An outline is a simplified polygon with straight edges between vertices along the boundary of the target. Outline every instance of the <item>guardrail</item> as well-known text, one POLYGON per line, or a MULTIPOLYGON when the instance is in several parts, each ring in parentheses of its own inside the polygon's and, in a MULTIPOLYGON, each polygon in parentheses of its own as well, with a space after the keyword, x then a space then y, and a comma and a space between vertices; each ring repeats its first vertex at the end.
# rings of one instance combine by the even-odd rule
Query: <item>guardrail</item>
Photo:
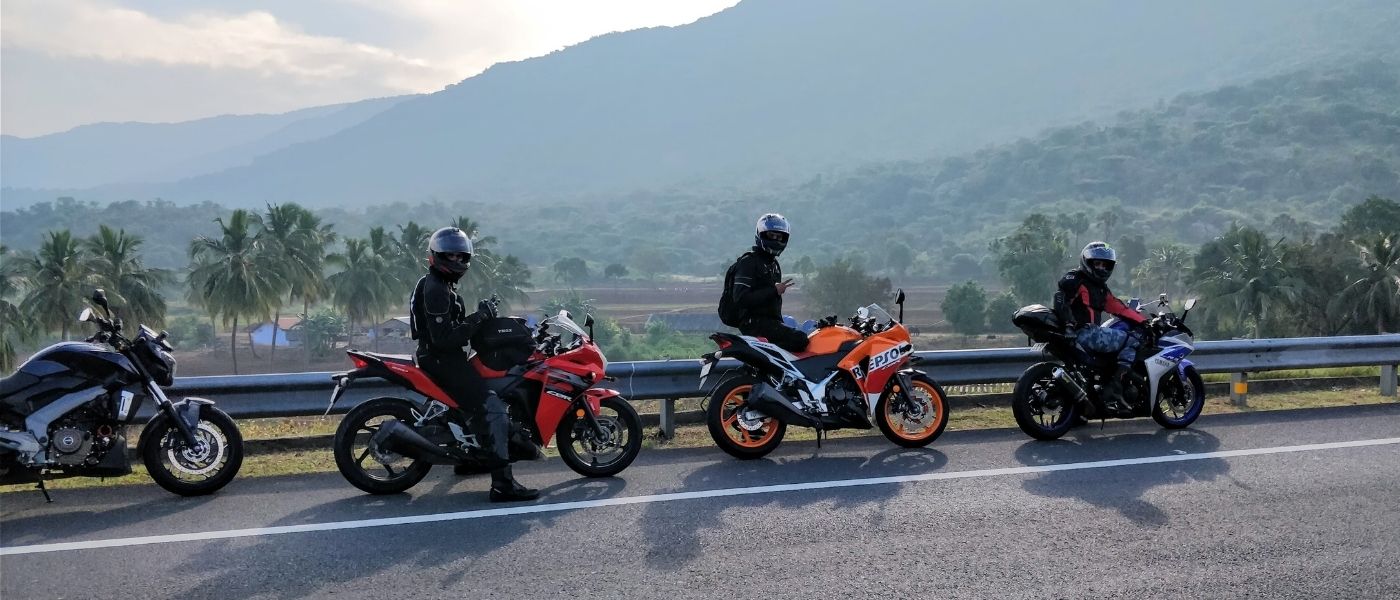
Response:
MULTIPOLYGON (((1380 393, 1393 398, 1397 393, 1396 365, 1400 365, 1400 334, 1385 335, 1214 341, 1199 342, 1191 358, 1201 373, 1232 373, 1232 401, 1242 406, 1247 399, 1249 372, 1352 366, 1381 366, 1380 393)), ((168 392, 172 397, 195 396, 210 398, 235 418, 279 417, 320 415, 325 411, 333 386, 329 372, 178 378, 168 392)), ((682 360, 623 362, 610 364, 606 372, 617 380, 608 384, 631 400, 661 400, 660 427, 668 438, 674 431, 674 400, 704 396, 709 391, 698 388, 699 360, 682 360)), ((923 360, 917 365, 944 385, 1014 382, 1027 367, 1046 358, 1035 348, 1008 349, 932 351, 916 353, 923 360)), ((408 391, 382 380, 357 380, 333 411, 341 414, 361 402, 379 395, 404 395, 408 391)), ((738 363, 727 359, 718 364, 708 383, 721 381, 724 371, 737 367, 738 363)), ((142 412, 152 411, 148 402, 142 412)))

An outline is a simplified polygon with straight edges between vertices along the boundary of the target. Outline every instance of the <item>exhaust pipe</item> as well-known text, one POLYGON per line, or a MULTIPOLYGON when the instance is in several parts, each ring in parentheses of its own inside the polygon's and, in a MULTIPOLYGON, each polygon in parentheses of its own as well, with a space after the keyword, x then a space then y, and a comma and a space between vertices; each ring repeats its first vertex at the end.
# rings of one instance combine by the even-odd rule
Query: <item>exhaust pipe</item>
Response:
POLYGON ((460 461, 441 447, 433 443, 399 420, 392 420, 384 423, 369 442, 384 451, 396 453, 417 460, 426 460, 433 464, 455 464, 460 461))
POLYGON ((786 397, 765 383, 757 383, 752 386, 747 402, 749 406, 785 423, 812 427, 816 427, 819 423, 794 404, 786 397))

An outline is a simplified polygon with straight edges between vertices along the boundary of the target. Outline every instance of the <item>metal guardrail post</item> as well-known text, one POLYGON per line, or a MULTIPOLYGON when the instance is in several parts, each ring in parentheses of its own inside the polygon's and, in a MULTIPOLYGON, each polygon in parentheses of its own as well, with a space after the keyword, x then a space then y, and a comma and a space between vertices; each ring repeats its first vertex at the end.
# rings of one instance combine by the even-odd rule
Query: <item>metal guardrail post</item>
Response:
POLYGON ((1393 398, 1397 396, 1397 365, 1382 365, 1380 371, 1380 394, 1385 397, 1391 397, 1393 398))
POLYGON ((659 418, 660 429, 664 439, 669 440, 674 438, 675 428, 675 399, 666 399, 661 402, 659 418))
POLYGON ((1240 372, 1231 374, 1230 400, 1232 405, 1242 407, 1247 406, 1248 384, 1248 373, 1240 372))

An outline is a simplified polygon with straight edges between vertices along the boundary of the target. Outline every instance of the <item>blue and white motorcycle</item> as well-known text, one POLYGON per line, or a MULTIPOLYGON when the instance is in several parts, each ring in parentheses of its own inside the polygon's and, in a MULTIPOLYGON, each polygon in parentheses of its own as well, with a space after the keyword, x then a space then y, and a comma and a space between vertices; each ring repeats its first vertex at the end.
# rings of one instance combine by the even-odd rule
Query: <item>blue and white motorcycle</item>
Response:
MULTIPOLYGON (((1174 429, 1188 427, 1199 417, 1205 401, 1204 384, 1193 364, 1187 357, 1194 349, 1193 333, 1183 322, 1197 301, 1189 299, 1180 318, 1173 313, 1166 295, 1162 293, 1157 302, 1138 308, 1135 301, 1129 305, 1151 315, 1146 325, 1148 339, 1131 372, 1122 383, 1124 403, 1110 405, 1102 399, 1103 383, 1116 372, 1115 356, 1089 353, 1078 345, 1074 336, 1065 332, 1052 310, 1042 305, 1026 306, 1015 313, 1013 323, 1029 336, 1054 360, 1036 364, 1025 371, 1016 384, 1012 405, 1017 423, 1024 432, 1037 439, 1050 440, 1060 438, 1083 417, 1134 418, 1151 415, 1163 428, 1174 429)), ((1129 324, 1112 318, 1103 327, 1126 330, 1129 324)))

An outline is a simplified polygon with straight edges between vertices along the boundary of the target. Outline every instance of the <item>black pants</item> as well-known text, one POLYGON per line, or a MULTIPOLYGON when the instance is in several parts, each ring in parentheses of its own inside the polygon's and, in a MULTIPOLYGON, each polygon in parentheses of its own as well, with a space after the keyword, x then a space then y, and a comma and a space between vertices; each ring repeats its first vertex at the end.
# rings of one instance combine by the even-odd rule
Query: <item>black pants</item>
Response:
POLYGON ((500 474, 509 475, 509 417, 507 405, 494 391, 490 389, 468 361, 465 355, 434 355, 420 350, 416 355, 417 363, 459 406, 469 419, 472 430, 481 446, 484 466, 493 470, 493 476, 500 474))
POLYGON ((742 334, 750 336, 764 337, 770 342, 787 351, 795 353, 805 350, 808 345, 808 335, 800 330, 789 327, 780 320, 772 319, 756 319, 746 322, 740 329, 742 334))

